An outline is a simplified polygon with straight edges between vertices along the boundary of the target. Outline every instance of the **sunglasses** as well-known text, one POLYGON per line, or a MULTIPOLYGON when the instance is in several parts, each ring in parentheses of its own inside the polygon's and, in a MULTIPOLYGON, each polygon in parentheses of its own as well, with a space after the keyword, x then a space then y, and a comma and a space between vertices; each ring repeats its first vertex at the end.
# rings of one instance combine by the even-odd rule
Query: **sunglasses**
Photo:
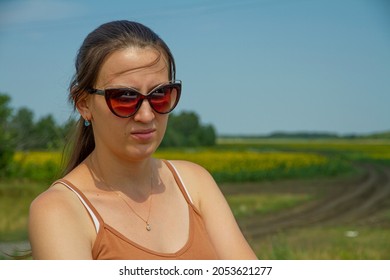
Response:
POLYGON ((92 88, 87 90, 91 94, 96 94, 104 96, 107 104, 112 113, 117 116, 123 118, 128 118, 136 114, 145 99, 147 99, 152 109, 159 114, 166 114, 172 111, 176 106, 180 98, 181 90, 181 81, 174 81, 157 86, 148 93, 144 95, 135 89, 131 88, 111 88, 100 90, 92 88))

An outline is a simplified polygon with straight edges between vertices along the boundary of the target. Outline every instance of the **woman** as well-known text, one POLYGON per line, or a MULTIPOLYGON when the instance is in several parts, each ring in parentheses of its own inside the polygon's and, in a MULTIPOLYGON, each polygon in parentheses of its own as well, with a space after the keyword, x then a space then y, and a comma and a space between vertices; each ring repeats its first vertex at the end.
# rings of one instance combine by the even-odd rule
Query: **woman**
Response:
POLYGON ((104 24, 88 35, 78 52, 75 77, 70 87, 70 100, 81 115, 71 157, 63 178, 53 183, 50 188, 35 199, 30 207, 29 232, 33 258, 38 259, 257 259, 242 234, 224 198, 211 176, 201 166, 185 161, 168 161, 152 158, 164 135, 168 119, 168 113, 174 109, 180 97, 181 82, 175 80, 175 66, 174 59, 168 47, 152 30, 138 23, 126 21, 117 21, 104 24))

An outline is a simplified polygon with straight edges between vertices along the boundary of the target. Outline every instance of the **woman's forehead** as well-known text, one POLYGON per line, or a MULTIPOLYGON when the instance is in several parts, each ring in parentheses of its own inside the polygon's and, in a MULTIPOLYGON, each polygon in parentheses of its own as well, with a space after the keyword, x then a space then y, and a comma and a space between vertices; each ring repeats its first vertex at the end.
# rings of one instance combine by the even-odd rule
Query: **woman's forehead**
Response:
POLYGON ((116 80, 124 78, 130 78, 134 75, 134 78, 146 75, 168 76, 168 64, 164 55, 155 49, 149 48, 127 48, 113 52, 103 63, 98 75, 97 84, 102 84, 106 85, 112 83, 116 80))

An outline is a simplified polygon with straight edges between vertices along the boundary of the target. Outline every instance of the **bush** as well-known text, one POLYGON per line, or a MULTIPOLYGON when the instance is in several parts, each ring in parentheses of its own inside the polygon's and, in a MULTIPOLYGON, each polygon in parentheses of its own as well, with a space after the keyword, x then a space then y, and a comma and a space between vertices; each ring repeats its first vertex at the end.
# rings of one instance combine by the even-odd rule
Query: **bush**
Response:
POLYGON ((12 111, 9 107, 10 97, 4 94, 0 93, 0 176, 5 176, 8 172, 8 167, 12 161, 13 156, 14 152, 14 148, 12 144, 11 137, 8 124, 9 124, 9 119, 11 115, 12 111))
POLYGON ((191 147, 208 146, 212 146, 216 144, 216 133, 214 127, 211 125, 201 125, 199 118, 197 114, 193 112, 183 112, 177 115, 171 113, 166 133, 164 138, 161 144, 161 147, 191 147))

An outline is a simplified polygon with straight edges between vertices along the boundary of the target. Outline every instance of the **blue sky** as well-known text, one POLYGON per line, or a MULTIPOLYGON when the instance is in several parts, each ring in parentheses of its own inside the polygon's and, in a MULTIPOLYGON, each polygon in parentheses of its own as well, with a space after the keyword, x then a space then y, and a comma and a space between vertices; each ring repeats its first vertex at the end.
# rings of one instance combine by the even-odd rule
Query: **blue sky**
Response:
POLYGON ((183 80, 183 95, 177 111, 188 110, 199 113, 202 123, 212 123, 220 134, 266 134, 276 131, 300 132, 304 131, 346 134, 354 133, 363 134, 390 130, 390 1, 384 0, 261 0, 137 1, 15 0, 0 0, 0 92, 10 94, 13 108, 27 107, 34 111, 36 118, 51 114, 60 122, 67 120, 73 110, 67 102, 67 88, 73 72, 75 55, 85 36, 102 23, 113 20, 124 19, 139 21, 150 27, 167 42, 175 56, 177 63, 177 78, 183 80))

